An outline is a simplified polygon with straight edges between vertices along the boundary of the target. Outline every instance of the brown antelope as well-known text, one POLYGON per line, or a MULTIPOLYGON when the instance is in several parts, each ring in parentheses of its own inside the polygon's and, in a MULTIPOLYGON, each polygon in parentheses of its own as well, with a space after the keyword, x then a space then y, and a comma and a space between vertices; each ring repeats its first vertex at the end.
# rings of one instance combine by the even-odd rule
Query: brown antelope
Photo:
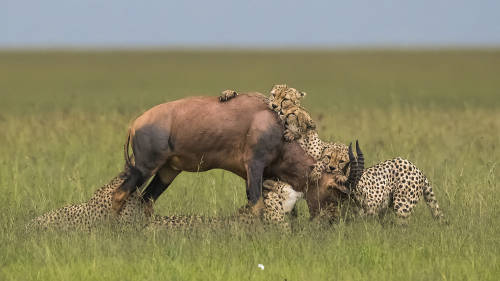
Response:
POLYGON ((126 181, 117 189, 113 196, 113 210, 118 213, 129 194, 151 177, 156 175, 142 193, 145 201, 155 201, 168 187, 181 171, 198 172, 218 168, 230 171, 246 180, 246 194, 253 212, 257 214, 262 206, 261 190, 263 179, 277 178, 292 185, 296 191, 304 192, 311 215, 316 216, 325 200, 332 201, 330 187, 338 186, 334 175, 325 173, 315 182, 309 182, 308 177, 316 162, 295 142, 284 142, 283 137, 284 127, 276 112, 269 109, 264 96, 258 93, 241 94, 226 102, 220 103, 217 97, 190 97, 158 105, 148 110, 135 120, 131 126, 125 148, 127 162, 130 167, 126 181), (129 142, 132 148, 135 163, 131 165, 128 153, 129 142))

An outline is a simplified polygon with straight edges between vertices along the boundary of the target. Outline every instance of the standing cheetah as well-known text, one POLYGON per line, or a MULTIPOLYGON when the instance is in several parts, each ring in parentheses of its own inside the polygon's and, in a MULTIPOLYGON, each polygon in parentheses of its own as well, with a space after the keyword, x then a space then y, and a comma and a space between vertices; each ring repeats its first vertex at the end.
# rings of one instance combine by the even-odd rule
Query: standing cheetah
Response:
POLYGON ((355 204, 358 208, 358 212, 360 216, 383 214, 385 210, 392 208, 395 212, 401 223, 405 223, 421 197, 423 196, 434 218, 442 220, 443 216, 436 199, 432 188, 426 176, 412 163, 408 160, 398 157, 385 161, 363 170, 364 162, 364 157, 357 145, 358 157, 358 161, 354 164, 352 168, 359 179, 358 183, 346 183, 350 188, 350 198, 354 200, 355 204))

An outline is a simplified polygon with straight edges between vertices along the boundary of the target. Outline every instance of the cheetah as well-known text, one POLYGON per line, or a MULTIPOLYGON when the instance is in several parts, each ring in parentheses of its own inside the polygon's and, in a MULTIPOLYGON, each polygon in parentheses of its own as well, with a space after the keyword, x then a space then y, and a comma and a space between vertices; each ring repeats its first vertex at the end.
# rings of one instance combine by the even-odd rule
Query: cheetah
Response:
MULTIPOLYGON (((126 177, 124 172, 117 177, 113 178, 109 183, 95 191, 93 195, 89 201, 79 204, 71 205, 49 212, 34 219, 26 226, 26 230, 41 229, 80 230, 85 230, 89 231, 100 224, 116 219, 111 210, 111 201, 113 192, 122 184, 126 177)), ((142 228, 147 227, 163 225, 169 226, 190 225, 197 223, 221 223, 225 221, 217 218, 206 218, 199 216, 173 216, 165 217, 153 214, 149 209, 151 205, 145 203, 138 192, 134 192, 128 198, 118 219, 118 223, 132 225, 137 225, 142 228)), ((286 229, 287 225, 284 221, 284 217, 285 213, 290 212, 297 200, 303 197, 303 193, 294 191, 291 186, 285 183, 268 180, 263 182, 264 194, 264 203, 265 207, 263 215, 263 221, 279 224, 283 224, 286 229)), ((251 212, 242 212, 236 219, 243 222, 252 223, 258 220, 251 212)))
MULTIPOLYGON (((421 197, 423 196, 434 218, 442 221, 444 217, 440 209, 431 185, 425 175, 412 163, 406 159, 398 157, 379 163, 369 168, 364 169, 364 157, 357 144, 358 159, 353 168, 358 175, 353 178, 359 178, 358 183, 345 183, 350 189, 350 198, 354 201, 359 216, 383 215, 387 209, 392 208, 401 224, 406 224, 408 218, 421 197)), ((338 160, 335 163, 331 162, 330 165, 340 165, 338 160)), ((335 159, 341 159, 346 158, 344 157, 335 157, 335 159)))
POLYGON ((292 141, 301 138, 301 136, 306 134, 309 130, 315 130, 316 126, 313 120, 305 109, 300 106, 300 101, 307 93, 299 91, 294 88, 291 88, 284 84, 274 85, 270 92, 269 103, 269 108, 278 113, 285 126, 284 138, 288 141, 292 141))
POLYGON ((138 192, 134 192, 127 200, 124 206, 123 210, 118 218, 116 218, 111 211, 111 200, 113 191, 121 185, 126 178, 126 173, 120 173, 117 177, 113 178, 110 182, 95 191, 89 201, 79 204, 69 205, 59 209, 54 210, 33 219, 26 227, 27 230, 34 229, 46 229, 51 228, 65 230, 89 230, 98 225, 113 220, 118 220, 119 223, 130 224, 138 222, 146 222, 148 219, 148 207, 143 201, 138 192))
POLYGON ((202 225, 214 227, 218 226, 220 227, 235 223, 239 223, 245 225, 255 224, 261 220, 267 224, 276 224, 285 230, 289 230, 289 226, 285 219, 285 215, 292 211, 298 199, 303 198, 303 193, 295 191, 290 185, 284 182, 271 180, 265 180, 263 183, 264 210, 261 218, 255 216, 249 210, 244 208, 239 210, 238 214, 228 217, 210 217, 195 215, 182 215, 164 216, 154 215, 149 229, 161 227, 173 228, 174 227, 190 227, 198 225, 202 225))

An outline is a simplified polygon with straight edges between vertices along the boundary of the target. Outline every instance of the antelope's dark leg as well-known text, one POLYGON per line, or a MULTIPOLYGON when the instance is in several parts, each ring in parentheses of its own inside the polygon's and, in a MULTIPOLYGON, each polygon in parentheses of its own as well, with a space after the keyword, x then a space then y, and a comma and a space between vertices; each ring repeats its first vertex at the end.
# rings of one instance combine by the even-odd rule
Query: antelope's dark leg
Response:
POLYGON ((154 212, 153 205, 154 203, 159 197, 169 186, 175 178, 181 171, 175 170, 167 166, 164 166, 157 172, 153 179, 143 191, 142 197, 146 204, 145 212, 147 216, 152 216, 154 212))
POLYGON ((258 161, 255 161, 247 165, 247 197, 250 204, 254 213, 259 214, 264 205, 262 197, 262 190, 263 172, 265 167, 264 164, 258 161))
POLYGON ((161 194, 166 190, 176 177, 181 171, 175 170, 167 166, 164 166, 158 171, 153 179, 144 190, 142 196, 144 200, 149 201, 156 201, 161 194))

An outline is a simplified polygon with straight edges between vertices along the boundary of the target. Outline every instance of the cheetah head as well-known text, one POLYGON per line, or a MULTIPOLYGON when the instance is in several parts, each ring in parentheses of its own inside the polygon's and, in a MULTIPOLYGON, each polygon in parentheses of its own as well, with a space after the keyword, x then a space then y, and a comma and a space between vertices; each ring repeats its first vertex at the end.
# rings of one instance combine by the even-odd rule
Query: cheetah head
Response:
POLYGON ((327 172, 336 174, 340 174, 346 175, 348 167, 350 162, 348 150, 349 150, 347 145, 340 143, 335 143, 327 147, 322 153, 321 161, 323 162, 326 168, 327 172))
MULTIPOLYGON (((350 194, 352 187, 356 186, 360 179, 363 173, 364 167, 364 156, 359 146, 358 141, 356 141, 356 150, 358 157, 356 158, 352 150, 352 142, 348 147, 342 144, 335 144, 332 146, 334 150, 338 150, 337 154, 347 154, 347 160, 344 156, 342 165, 339 161, 333 161, 336 169, 333 173, 323 175, 330 175, 327 176, 323 185, 326 185, 329 190, 335 190, 336 193, 340 192, 346 194, 350 194), (345 176, 348 168, 350 169, 348 178, 345 176), (347 147, 347 153, 343 152, 347 147)), ((342 158, 343 157, 334 157, 329 160, 342 158)))
POLYGON ((278 112, 282 111, 285 108, 296 105, 299 105, 302 98, 306 96, 306 93, 299 91, 294 88, 290 88, 285 84, 277 84, 279 85, 274 85, 270 92, 269 105, 270 108, 275 111, 278 112))
POLYGON ((283 209, 283 213, 291 212, 295 205, 298 199, 302 198, 304 194, 302 192, 298 192, 293 189, 292 186, 284 182, 271 180, 267 180, 263 182, 263 187, 269 192, 275 192, 278 196, 281 203, 283 209))

